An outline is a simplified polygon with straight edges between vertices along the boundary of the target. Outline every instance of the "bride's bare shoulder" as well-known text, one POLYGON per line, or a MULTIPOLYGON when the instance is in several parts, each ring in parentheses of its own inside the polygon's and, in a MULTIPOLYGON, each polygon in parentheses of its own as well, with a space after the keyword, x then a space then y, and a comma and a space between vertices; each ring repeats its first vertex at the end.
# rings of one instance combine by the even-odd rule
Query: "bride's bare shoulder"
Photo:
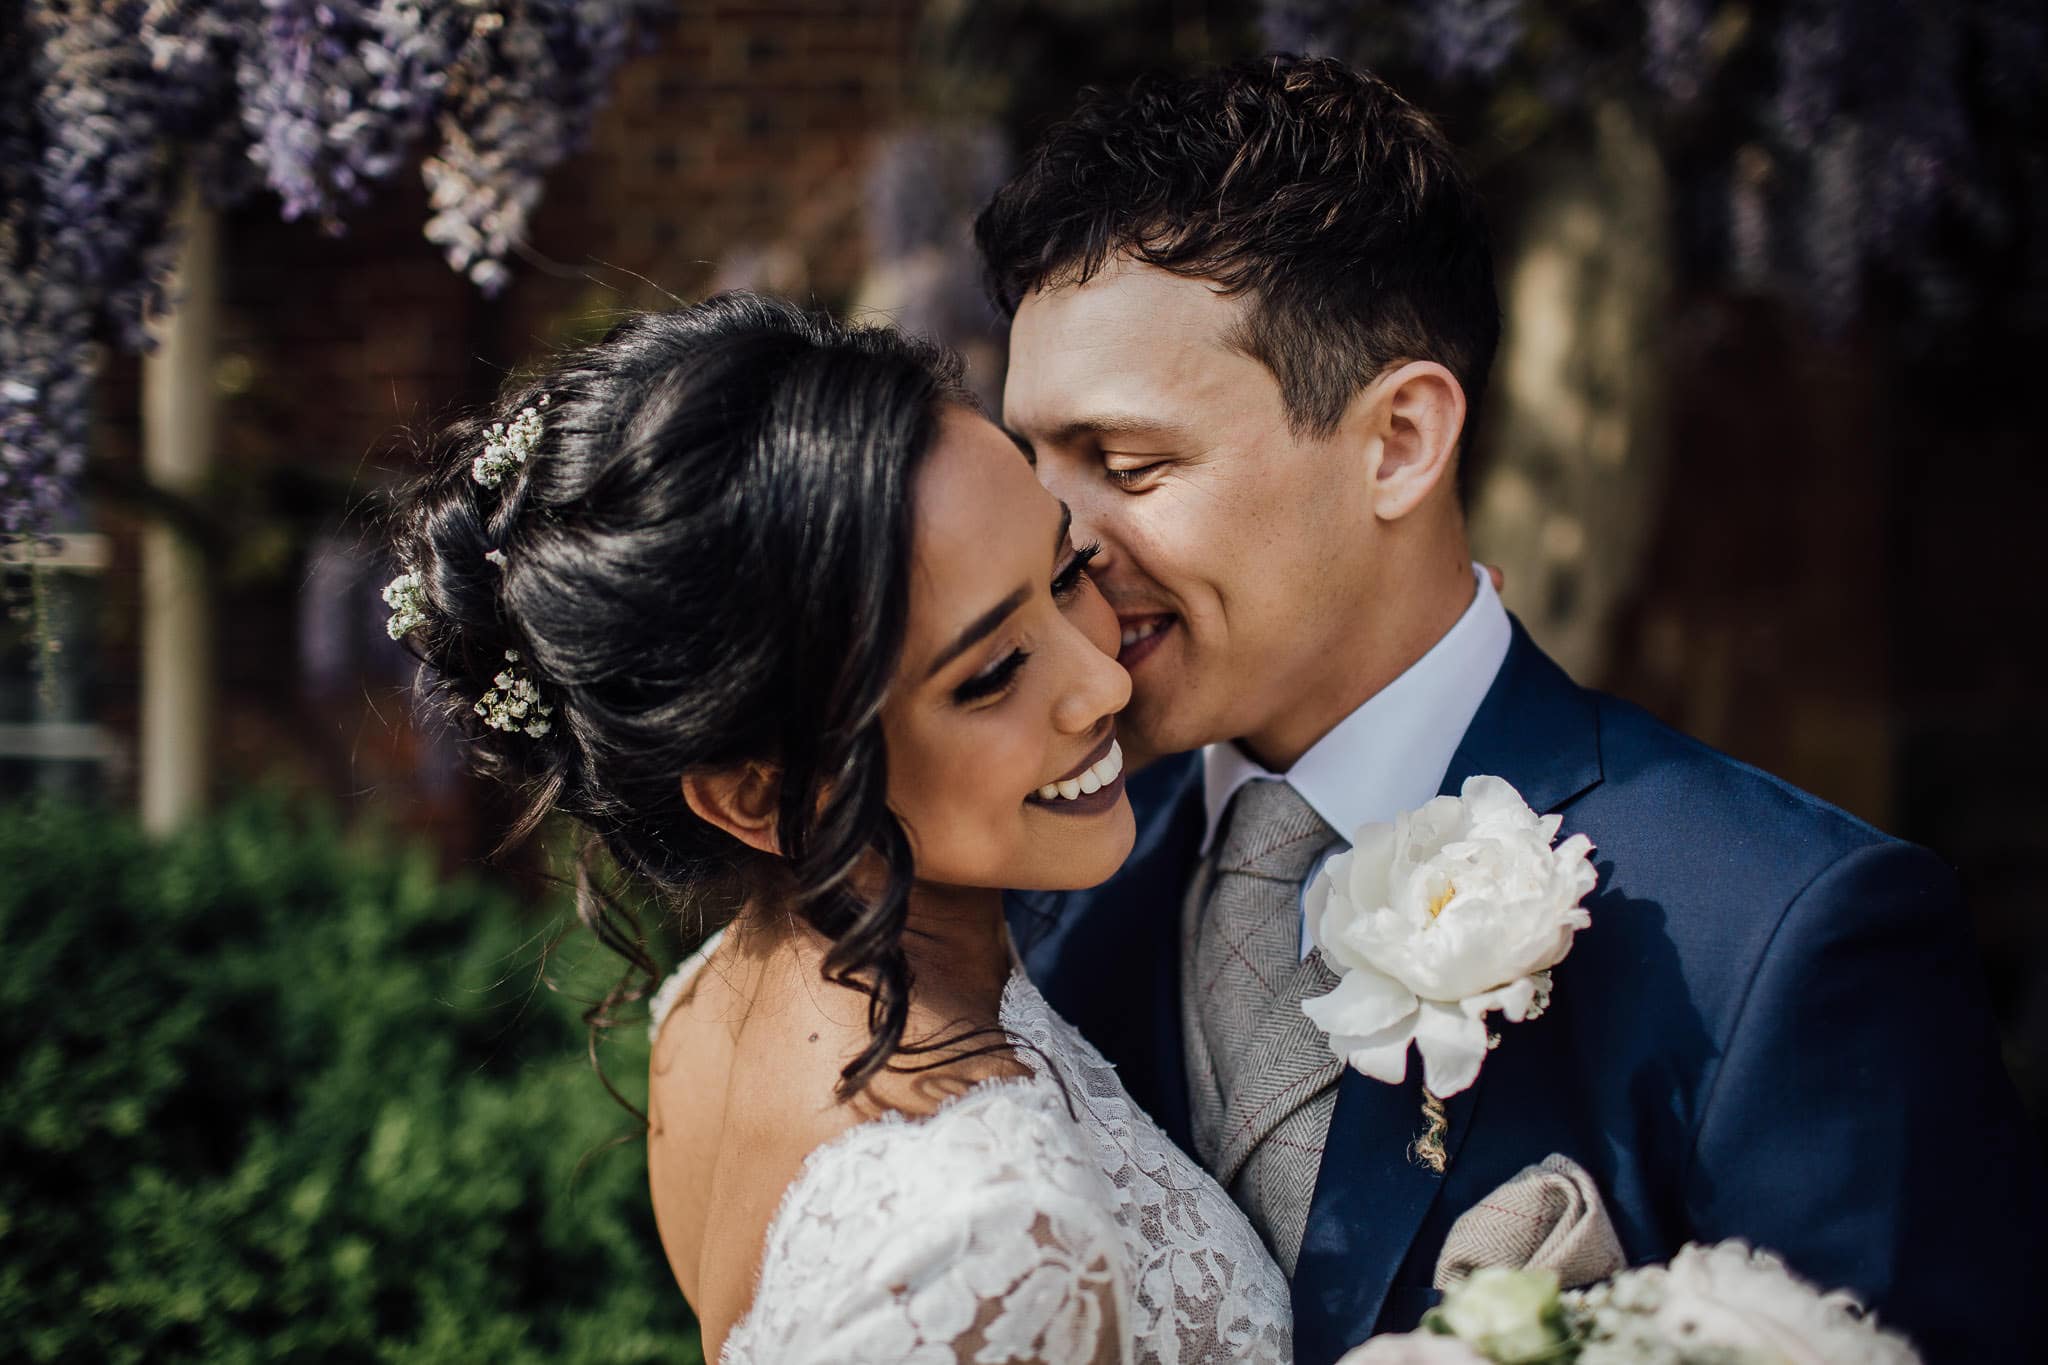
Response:
POLYGON ((749 1158, 740 1164, 749 1176, 784 1148, 807 1151, 849 1123, 832 1099, 841 1056, 865 1021, 846 991, 817 979, 815 964, 783 941, 734 927, 673 994, 650 1053, 650 1144, 674 1152, 689 1151, 699 1159, 674 1169, 675 1178, 687 1183, 728 1185, 740 1173, 723 1156, 737 1145, 749 1158))
POLYGON ((953 991, 943 972, 924 972, 911 1002, 904 1035, 907 1041, 960 1038, 966 1041, 913 1062, 946 1059, 935 1072, 880 1073, 853 1099, 842 1101, 836 1092, 844 1069, 870 1045, 869 997, 863 989, 827 979, 824 964, 829 944, 809 933, 776 933, 738 926, 728 931, 676 995, 652 1051, 651 1082, 672 1104, 676 1126, 758 1124, 812 1145, 890 1109, 913 1115, 935 1108, 951 1092, 994 1076, 1019 1074, 1023 1069, 999 1031, 999 990, 953 991))
POLYGON ((768 1223, 813 1150, 890 1109, 915 1116, 936 1109, 946 1098, 990 1077, 1018 1074, 1022 1065, 987 1031, 997 1023, 993 1010, 945 1010, 915 999, 906 1035, 912 1039, 977 1028, 995 1051, 954 1061, 935 1071, 877 1076, 859 1095, 843 1100, 836 1094, 842 1071, 869 1043, 867 996, 858 989, 831 983, 823 975, 823 946, 803 938, 731 931, 678 992, 651 1049, 648 1109, 650 1183, 657 1221, 671 1268, 702 1322, 709 1346, 746 1310, 768 1223))

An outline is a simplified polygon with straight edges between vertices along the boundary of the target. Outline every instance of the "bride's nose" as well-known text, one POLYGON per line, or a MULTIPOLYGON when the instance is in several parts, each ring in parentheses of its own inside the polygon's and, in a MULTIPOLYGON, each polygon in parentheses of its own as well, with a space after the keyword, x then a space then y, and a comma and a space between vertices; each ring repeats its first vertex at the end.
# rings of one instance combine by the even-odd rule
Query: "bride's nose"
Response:
POLYGON ((1099 724, 1103 718, 1121 711, 1129 702, 1132 687, 1128 672, 1087 633, 1077 628, 1069 633, 1070 644, 1060 664, 1067 672, 1055 704, 1054 723, 1062 733, 1085 734, 1099 724))

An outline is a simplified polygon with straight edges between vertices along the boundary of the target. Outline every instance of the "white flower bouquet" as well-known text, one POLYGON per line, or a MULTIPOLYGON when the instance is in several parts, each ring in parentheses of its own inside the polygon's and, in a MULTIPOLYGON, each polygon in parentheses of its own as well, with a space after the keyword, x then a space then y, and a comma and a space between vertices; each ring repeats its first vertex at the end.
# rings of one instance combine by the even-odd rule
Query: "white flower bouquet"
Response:
POLYGON ((1343 1356, 1337 1365, 1918 1365, 1920 1358, 1905 1337, 1880 1327, 1847 1292, 1825 1293, 1795 1276, 1776 1255, 1734 1241, 1685 1247, 1667 1264, 1635 1268, 1583 1289, 1561 1292, 1553 1271, 1484 1267, 1450 1289, 1417 1332, 1378 1336, 1343 1356))

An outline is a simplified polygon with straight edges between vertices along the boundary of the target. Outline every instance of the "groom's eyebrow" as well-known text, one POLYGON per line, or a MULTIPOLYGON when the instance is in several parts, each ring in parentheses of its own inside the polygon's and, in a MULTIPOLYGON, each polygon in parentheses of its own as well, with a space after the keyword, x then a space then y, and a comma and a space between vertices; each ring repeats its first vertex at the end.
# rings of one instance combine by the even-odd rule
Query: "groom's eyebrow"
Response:
POLYGON ((1056 445, 1070 444, 1083 438, 1113 436, 1169 434, 1177 430, 1171 423, 1140 414, 1111 412, 1092 415, 1065 423, 1050 432, 1048 439, 1056 445))
MULTIPOLYGON (((1005 620, 1028 600, 1032 590, 1029 584, 1019 587, 964 628, 952 642, 939 652, 927 671, 927 681, 967 650, 997 629, 1005 620)), ((1056 560, 1070 533, 1072 517, 1071 508, 1061 501, 1061 518, 1054 542, 1054 555, 1056 560)))

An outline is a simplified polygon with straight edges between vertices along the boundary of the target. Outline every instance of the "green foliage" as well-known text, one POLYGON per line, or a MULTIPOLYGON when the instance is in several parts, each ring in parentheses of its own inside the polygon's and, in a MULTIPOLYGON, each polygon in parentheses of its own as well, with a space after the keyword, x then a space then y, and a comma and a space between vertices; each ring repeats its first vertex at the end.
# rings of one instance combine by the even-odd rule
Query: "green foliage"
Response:
MULTIPOLYGON (((610 958, 578 931, 539 970, 548 936, 506 894, 470 880, 444 881, 425 852, 342 831, 330 820, 268 800, 247 802, 162 845, 99 810, 51 805, 0 808, 0 1275, 0 1355, 10 1360, 176 1361, 585 1362, 698 1361, 697 1333, 664 1261, 652 1220, 637 1122, 612 1101, 588 1066, 580 1010, 613 976, 610 958)), ((635 1102, 644 1094, 645 1034, 625 1026, 604 1047, 605 1068, 635 1102)))

